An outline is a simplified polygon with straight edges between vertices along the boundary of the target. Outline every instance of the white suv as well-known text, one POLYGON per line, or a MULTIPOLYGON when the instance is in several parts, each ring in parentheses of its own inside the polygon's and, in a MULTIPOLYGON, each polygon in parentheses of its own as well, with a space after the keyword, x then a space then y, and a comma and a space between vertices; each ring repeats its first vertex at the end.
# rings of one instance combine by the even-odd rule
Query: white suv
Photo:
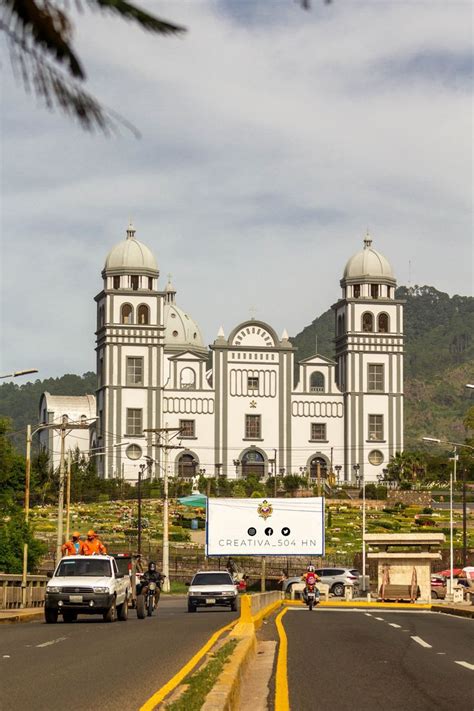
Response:
POLYGON ((237 611, 237 599, 238 595, 237 588, 229 573, 225 571, 198 571, 194 576, 189 586, 188 595, 188 612, 196 612, 198 606, 206 607, 211 606, 224 606, 229 607, 233 611, 237 611))

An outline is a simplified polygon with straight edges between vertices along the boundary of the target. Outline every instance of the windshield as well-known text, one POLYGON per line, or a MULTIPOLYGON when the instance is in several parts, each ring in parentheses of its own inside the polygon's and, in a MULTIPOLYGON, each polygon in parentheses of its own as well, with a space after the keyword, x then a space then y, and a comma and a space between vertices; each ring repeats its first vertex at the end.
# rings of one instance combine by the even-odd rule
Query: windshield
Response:
POLYGON ((131 563, 131 558, 120 557, 116 557, 115 560, 119 572, 124 575, 128 575, 130 571, 131 563))
POLYGON ((92 557, 89 559, 70 559, 61 561, 56 573, 56 576, 61 577, 70 577, 74 576, 87 577, 111 577, 111 567, 108 560, 99 560, 92 557))
POLYGON ((193 586, 198 585, 232 585, 233 581, 228 573, 219 573, 213 574, 205 573, 195 574, 192 583, 193 586))

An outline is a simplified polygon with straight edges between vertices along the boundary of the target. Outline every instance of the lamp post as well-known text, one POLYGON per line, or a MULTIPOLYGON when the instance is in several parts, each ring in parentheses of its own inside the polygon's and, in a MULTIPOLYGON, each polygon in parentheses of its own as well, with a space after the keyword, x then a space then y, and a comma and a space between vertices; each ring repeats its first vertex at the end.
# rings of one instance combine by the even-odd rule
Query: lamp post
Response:
POLYGON ((342 469, 342 465, 336 465, 335 467, 337 479, 337 484, 339 487, 340 483, 340 473, 342 469))
POLYGON ((366 592, 366 547, 365 542, 366 520, 366 509, 365 484, 364 471, 362 468, 362 475, 360 472, 360 465, 356 463, 353 467, 358 487, 359 489, 362 484, 362 591, 366 592))
POLYGON ((308 490, 309 488, 310 483, 309 481, 310 475, 308 471, 308 467, 306 466, 300 466, 299 468, 300 474, 302 477, 306 479, 307 485, 308 490))
POLYGON ((239 459, 233 459, 233 463, 236 469, 236 479, 238 476, 238 469, 241 463, 239 459))
POLYGON ((453 446, 453 468, 450 472, 450 583, 449 594, 452 600, 454 583, 453 578, 454 554, 453 545, 453 477, 456 481, 457 450, 459 446, 474 451, 474 447, 469 445, 431 437, 422 437, 423 441, 435 444, 445 444, 453 446))
POLYGON ((22 370, 3 375, 0 376, 0 379, 9 378, 13 378, 29 374, 36 373, 38 372, 38 369, 25 369, 27 370, 22 370))
POLYGON ((142 530, 141 521, 141 490, 142 476, 147 464, 144 463, 139 465, 138 480, 138 487, 137 491, 138 503, 137 540, 137 552, 140 557, 141 555, 141 534, 142 530))

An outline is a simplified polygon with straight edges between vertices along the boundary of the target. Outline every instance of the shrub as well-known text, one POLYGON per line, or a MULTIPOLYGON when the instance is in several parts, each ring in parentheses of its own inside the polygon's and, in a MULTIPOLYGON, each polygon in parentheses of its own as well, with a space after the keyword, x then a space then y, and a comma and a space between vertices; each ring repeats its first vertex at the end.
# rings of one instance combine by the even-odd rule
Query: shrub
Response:
POLYGON ((431 507, 427 506, 428 507, 424 507, 422 511, 423 514, 430 515, 433 513, 433 509, 431 507))

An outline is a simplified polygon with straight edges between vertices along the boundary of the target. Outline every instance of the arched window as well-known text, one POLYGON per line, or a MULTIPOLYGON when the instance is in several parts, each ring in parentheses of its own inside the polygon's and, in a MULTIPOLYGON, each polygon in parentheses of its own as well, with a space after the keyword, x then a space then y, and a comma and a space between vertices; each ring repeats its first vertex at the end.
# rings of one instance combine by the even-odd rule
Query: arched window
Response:
POLYGON ((129 304, 123 304, 121 308, 121 323, 124 324, 132 324, 133 322, 133 309, 131 305, 129 304))
POLYGON ((378 317, 378 331, 382 333, 388 333, 389 331, 389 318, 387 314, 385 313, 381 313, 378 317))
POLYGON ((361 290, 360 284, 354 284, 353 287, 353 297, 356 298, 360 298, 361 290))
POLYGON ((141 304, 138 308, 138 324, 149 324, 149 308, 146 304, 141 304))
POLYGON ((190 453, 184 453, 180 455, 178 462, 178 476, 189 479, 195 476, 198 463, 190 453))
POLYGON ((319 475, 322 479, 327 477, 327 464, 326 460, 319 456, 315 456, 311 461, 310 466, 310 478, 318 478, 318 464, 319 466, 319 475))
POLYGON ((362 331, 365 332, 373 332, 374 328, 373 327, 373 315, 374 314, 367 312, 362 315, 362 331))
POLYGON ((187 390, 194 390, 196 386, 196 376, 195 371, 191 368, 187 367, 182 369, 180 376, 180 388, 187 390))
POLYGON ((250 450, 243 455, 241 463, 241 471, 243 477, 251 476, 255 476, 259 478, 263 478, 265 474, 265 461, 263 455, 258 451, 254 450, 250 450))
POLYGON ((310 392, 324 392, 325 386, 325 379, 323 374, 319 372, 312 372, 310 379, 310 392))
POLYGON ((105 313, 104 306, 100 306, 99 309, 99 325, 100 327, 104 326, 105 322, 105 313))
POLYGON ((371 284, 371 297, 374 299, 378 299, 379 297, 379 285, 377 284, 371 284))

